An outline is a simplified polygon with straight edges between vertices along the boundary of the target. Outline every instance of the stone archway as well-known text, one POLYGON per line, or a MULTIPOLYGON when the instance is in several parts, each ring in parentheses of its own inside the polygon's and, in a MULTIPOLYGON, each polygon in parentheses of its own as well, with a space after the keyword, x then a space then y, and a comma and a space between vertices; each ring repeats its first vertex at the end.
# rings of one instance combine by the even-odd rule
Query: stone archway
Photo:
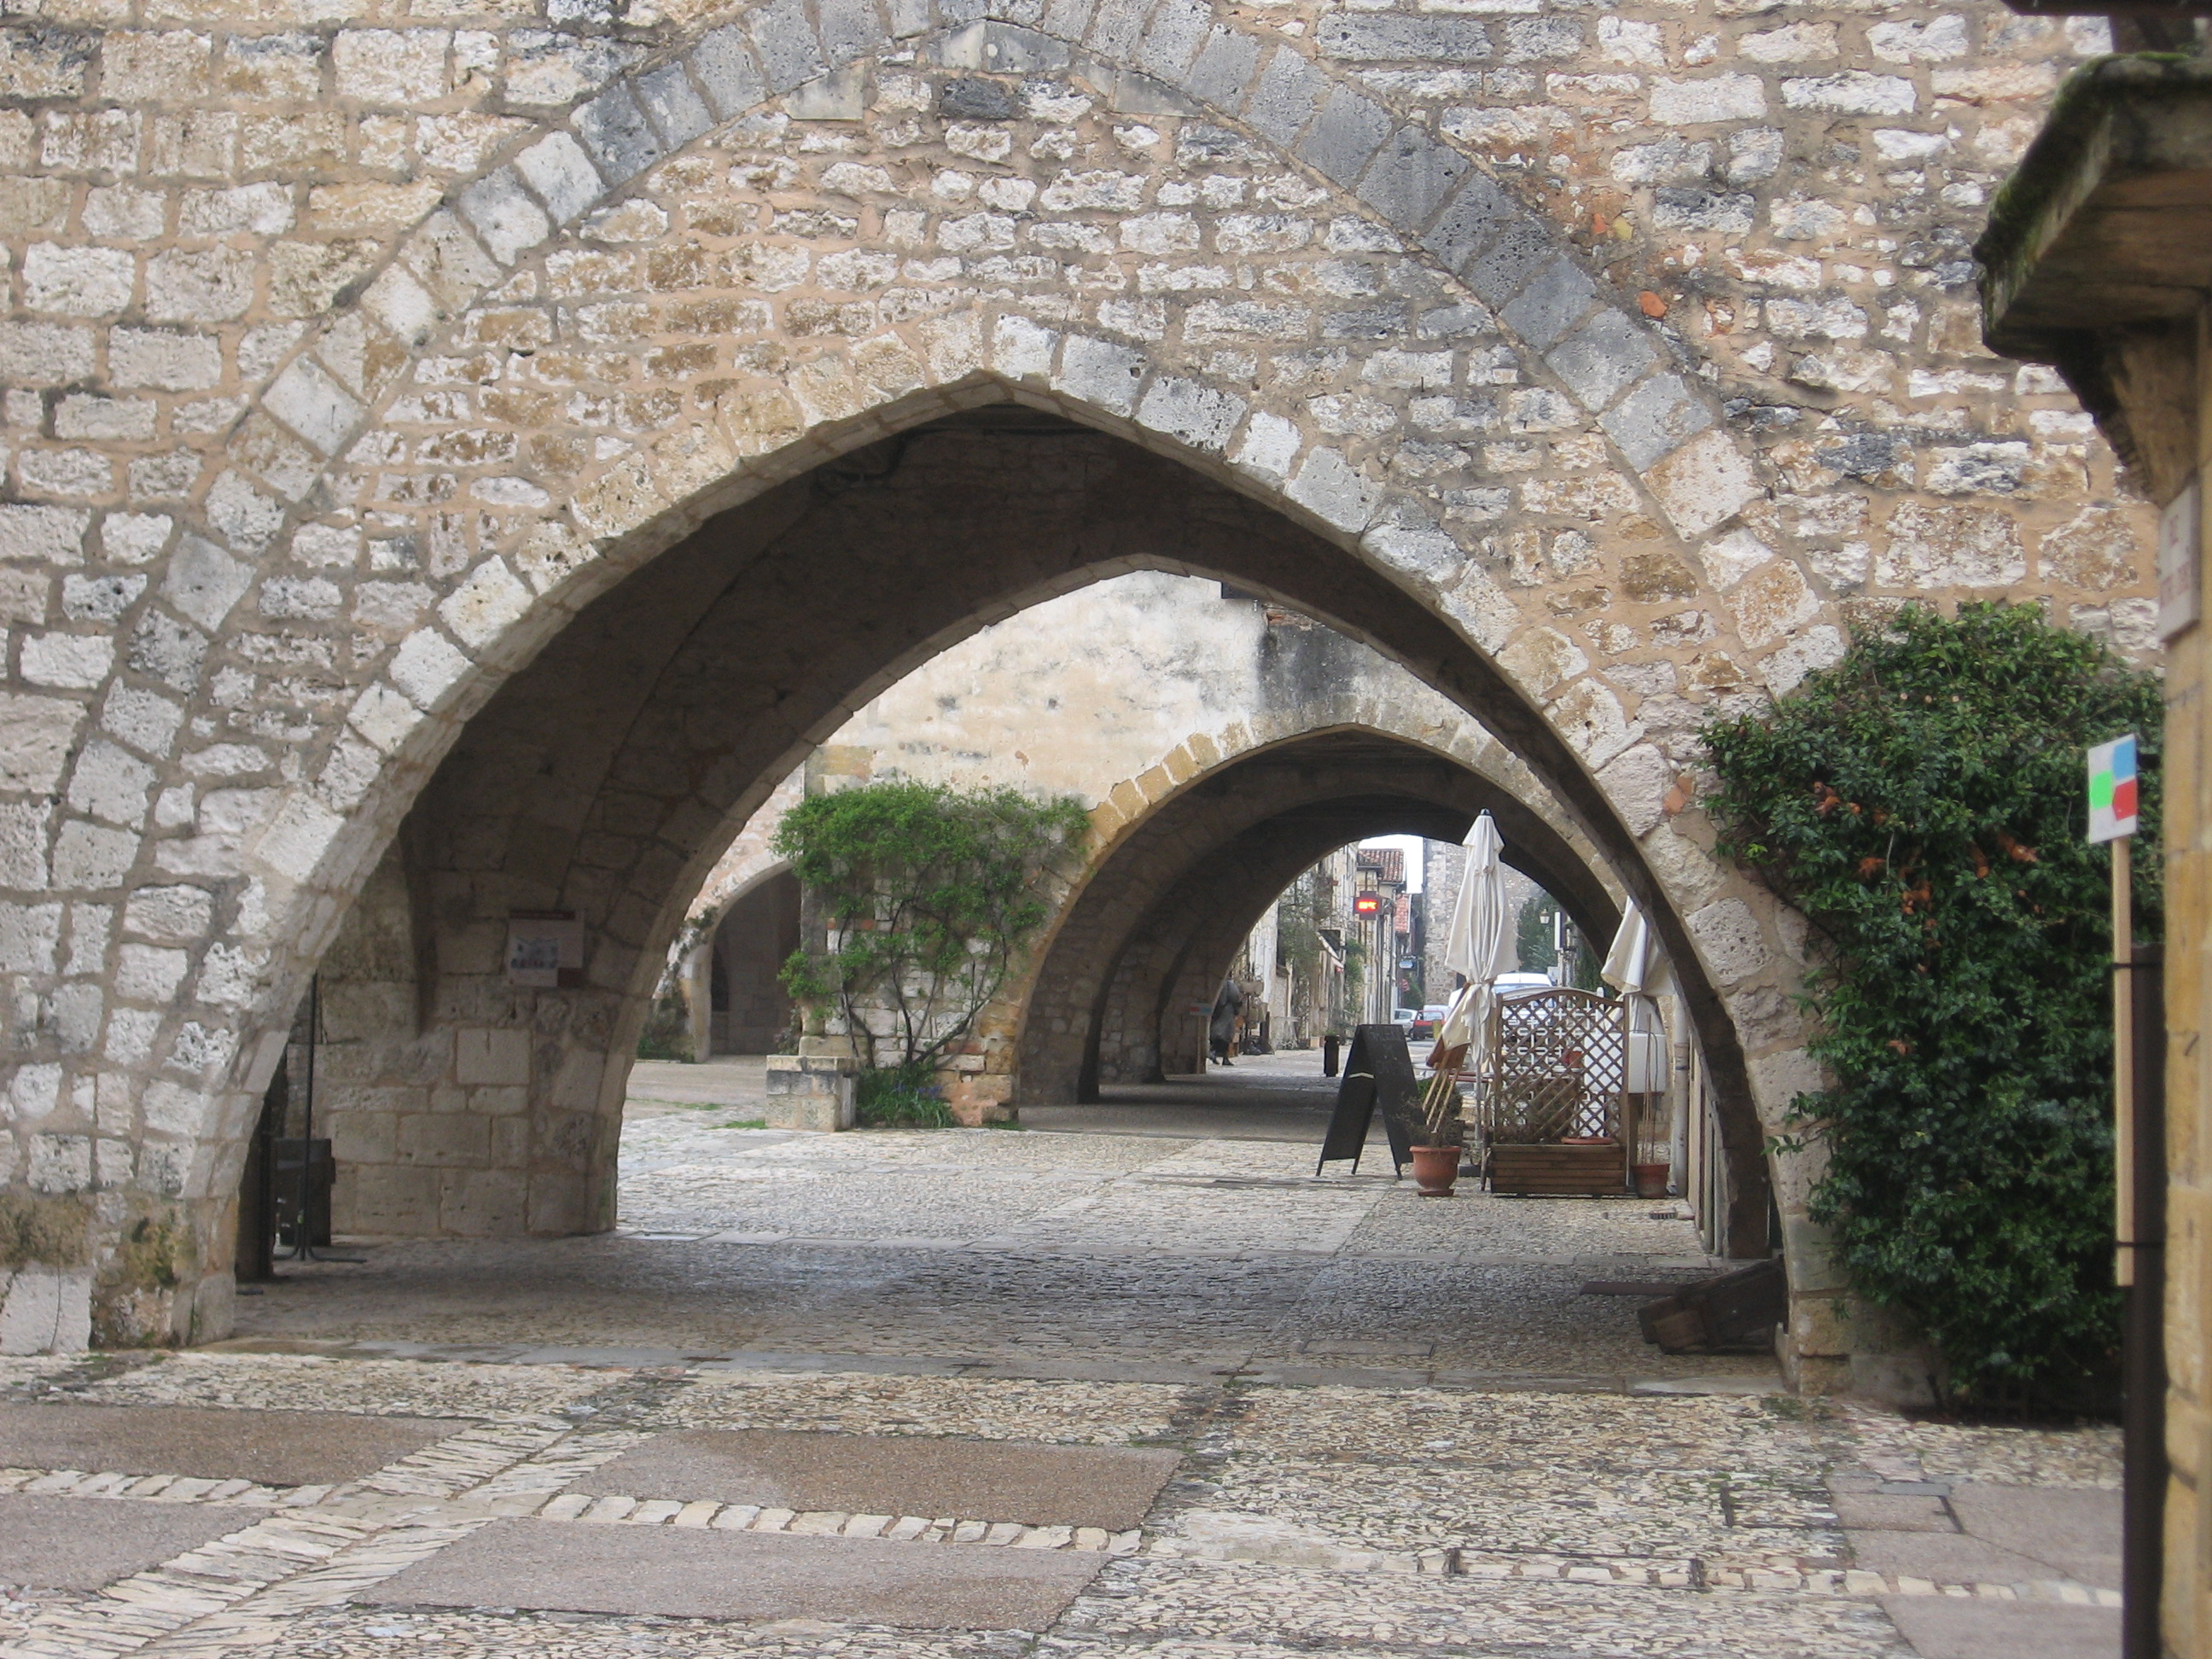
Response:
POLYGON ((775 1053, 790 1022, 791 1000, 777 982, 776 973, 799 942, 799 890, 788 866, 779 860, 728 893, 706 914, 696 943, 679 966, 677 977, 690 1028, 690 1059, 701 1060, 727 1054, 775 1053))
MULTIPOLYGON (((1845 568, 1930 598, 2002 586, 2079 610, 2140 571, 2050 560, 2030 579, 2020 528, 2044 508, 1960 507, 1933 479, 1869 535, 1858 515, 1816 507, 1727 432, 1717 401, 1558 234, 1456 149, 1307 54, 1191 9, 1024 30, 914 26, 921 64, 879 62, 891 31, 867 14, 826 28, 779 4, 667 52, 580 108, 568 131, 533 133, 396 245, 353 307, 264 357, 260 392, 180 513, 148 514, 136 495, 100 526, 99 547, 140 563, 86 599, 89 647, 50 650, 53 690, 10 707, 29 803, 10 822, 21 896, 9 951, 36 1027, 15 1083, 23 1201, 57 1211, 55 1260, 26 1263, 25 1292, 100 1301, 100 1330, 118 1341, 216 1331, 226 1319, 221 1241, 244 1129, 301 985, 438 764, 483 710, 520 752, 544 739, 494 694, 631 575, 670 592, 669 551, 725 510, 843 455, 865 485, 868 447, 957 408, 1019 398, 1173 458, 1304 550, 1305 569, 1246 576, 1376 643, 1490 720, 1569 805, 1683 960, 1711 974, 1698 1010, 1770 1118, 1812 1074, 1786 1000, 1796 953, 1791 920, 1717 866, 1680 779, 1700 709, 1752 685, 1782 685, 1838 646, 1845 568), (176 1243, 152 1270, 114 1241, 142 1223, 176 1243), (935 165, 901 185, 919 145, 935 165)), ((606 1072, 693 856, 689 827, 575 881, 599 915, 586 994, 559 1014, 542 1097, 550 1156, 592 1161, 606 1072)), ((506 775, 544 835, 512 885, 544 887, 580 833, 554 768, 506 775)), ((89 516, 43 506, 20 521, 43 557, 83 557, 89 516)), ((736 810, 771 772, 735 761, 680 824, 736 810)), ((770 699, 758 735, 786 763, 813 729, 770 699)), ((853 640, 853 686, 896 665, 853 640)), ((544 1224, 590 1224, 592 1206, 561 1203, 544 1224)), ((512 1005, 484 1006, 485 1029, 519 1030, 512 1005)))
MULTIPOLYGON (((1292 877, 1332 849, 1371 835, 1407 832, 1457 842, 1478 811, 1492 811, 1507 839, 1509 860, 1558 895, 1595 936, 1607 936, 1620 908, 1571 835, 1548 821, 1543 810, 1448 751, 1380 731, 1335 728, 1285 740, 1222 764, 1158 805, 1097 866, 1044 946, 1023 1008, 1016 1085, 1017 1100, 1092 1100, 1106 1070, 1127 1080, 1150 1080, 1172 1061, 1192 1060, 1200 1048, 1169 1011, 1210 998, 1238 942, 1292 877), (1117 1052, 1103 1065, 1102 1046, 1117 1052)), ((1754 1148, 1732 1147, 1754 1188, 1764 1178, 1754 1148)))
MULTIPOLYGON (((1450 757, 1534 808, 1588 866, 1596 855, 1531 773, 1465 712, 1370 648, 1297 613, 1209 580, 1154 573, 1112 580, 1047 602, 954 645, 872 702, 807 763, 810 790, 882 777, 966 788, 984 784, 1070 793, 1092 808, 1094 833, 1080 866, 1054 878, 1046 936, 1151 819, 1193 787, 1257 754, 1340 732, 1387 732, 1425 754, 1450 757)), ((992 1118, 1014 1097, 1015 1042, 1035 979, 1025 968, 995 998, 943 1079, 957 1115, 992 1118)), ((750 822, 687 914, 686 938, 713 926, 723 895, 761 865, 761 844, 782 807, 773 802, 750 822)))
MULTIPOLYGON (((1095 431, 1008 404, 920 427, 724 515, 591 605, 471 721, 409 817, 416 907, 439 919, 429 955, 436 985, 414 1000, 442 1010, 436 1030, 396 1033, 411 1057, 409 1079, 384 1096, 395 1146, 424 1136, 410 1180, 419 1191, 417 1220, 387 1231, 559 1232, 608 1224, 623 1073, 692 871, 711 863, 764 780, 786 774, 795 746, 829 734, 863 690, 993 611, 1121 568, 1167 564, 1271 592, 1366 639, 1416 641, 1415 659, 1455 655, 1449 632, 1395 586, 1364 574, 1312 534, 1173 463, 1095 431), (550 997, 507 984, 496 950, 511 914, 576 913, 590 945, 581 982, 550 997)), ((1462 646, 1455 697, 1494 728, 1514 722, 1515 693, 1462 646)), ((1727 1052, 1724 1025, 1707 1041, 1727 1052)))

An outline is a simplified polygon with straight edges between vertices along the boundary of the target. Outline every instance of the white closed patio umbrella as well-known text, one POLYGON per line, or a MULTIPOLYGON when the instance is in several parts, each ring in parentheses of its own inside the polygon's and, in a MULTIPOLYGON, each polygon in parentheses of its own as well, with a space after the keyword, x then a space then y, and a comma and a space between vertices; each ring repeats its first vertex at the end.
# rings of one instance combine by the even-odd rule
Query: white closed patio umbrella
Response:
POLYGON ((1635 900, 1629 899, 1601 972, 1603 980, 1626 994, 1642 992, 1656 955, 1649 926, 1635 900))
POLYGON ((1670 970, 1637 902, 1632 899, 1627 904, 1601 972, 1602 979, 1621 993, 1626 1006, 1626 1091, 1632 1093, 1661 1092, 1666 1086, 1665 1037, 1656 998, 1668 983, 1670 970))
POLYGON ((1439 1027, 1431 1066, 1443 1063, 1447 1050, 1465 1048, 1480 1036, 1487 1016, 1493 979, 1515 962, 1513 940, 1508 928, 1507 907, 1501 860, 1502 840, 1491 814, 1480 813, 1464 840, 1468 858, 1443 951, 1443 965, 1468 979, 1439 1027))

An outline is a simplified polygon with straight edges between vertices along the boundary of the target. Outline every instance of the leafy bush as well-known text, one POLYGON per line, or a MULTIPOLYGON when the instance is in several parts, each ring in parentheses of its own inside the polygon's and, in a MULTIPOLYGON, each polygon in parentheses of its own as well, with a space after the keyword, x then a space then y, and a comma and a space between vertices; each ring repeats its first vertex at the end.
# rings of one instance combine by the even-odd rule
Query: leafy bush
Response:
POLYGON ((951 1127, 956 1121, 940 1088, 935 1085, 933 1066, 925 1060, 892 1066, 868 1068, 856 1079, 856 1114, 863 1127, 951 1127))
POLYGON ((1006 979, 1019 950, 1043 926, 1048 909, 1039 892, 1047 872, 1074 854, 1090 829, 1087 812, 1072 796, 1039 802, 1009 788, 966 793, 918 783, 882 782, 808 798, 786 815, 773 842, 817 908, 828 939, 819 951, 802 945, 781 970, 781 983, 816 1018, 838 1012, 872 1066, 882 1064, 879 1034, 867 1018, 872 1007, 890 1016, 890 1069, 924 1068, 963 1041, 1006 979))
POLYGON ((1969 605, 1953 621, 1917 606, 1856 635, 1846 656, 1759 715, 1717 720, 1702 734, 1720 784, 1710 801, 1732 854, 1811 919, 1819 967, 1806 988, 1824 1029, 1814 1045, 1837 1086, 1797 1098, 1794 1116, 1828 1153, 1812 1203, 1856 1288, 1874 1304, 1907 1313, 1936 1348, 1959 1399, 2073 1404, 2098 1392, 2115 1361, 2118 1299, 2112 1286, 2109 849, 2086 843, 2085 747, 2132 729, 2141 740, 2142 823, 2133 866, 2140 927, 2155 938, 2160 910, 2157 849, 2161 706, 2158 681, 2027 606, 1969 605))

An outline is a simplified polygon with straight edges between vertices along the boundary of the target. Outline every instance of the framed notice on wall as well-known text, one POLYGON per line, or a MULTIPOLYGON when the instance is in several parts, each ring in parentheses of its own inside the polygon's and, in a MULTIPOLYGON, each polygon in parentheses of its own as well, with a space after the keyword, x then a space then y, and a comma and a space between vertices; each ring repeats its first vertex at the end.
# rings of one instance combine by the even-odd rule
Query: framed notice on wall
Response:
POLYGON ((582 927, 573 912, 510 912, 507 951, 507 978, 511 984, 543 988, 577 988, 582 986, 582 927))

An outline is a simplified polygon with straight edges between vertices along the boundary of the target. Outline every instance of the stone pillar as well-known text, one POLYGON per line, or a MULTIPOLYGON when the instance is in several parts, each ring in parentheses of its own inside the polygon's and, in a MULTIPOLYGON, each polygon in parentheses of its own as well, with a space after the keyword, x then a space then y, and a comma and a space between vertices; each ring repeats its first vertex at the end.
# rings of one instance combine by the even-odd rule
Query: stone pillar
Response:
POLYGON ((2212 207, 2202 184, 2212 165, 2212 90, 2203 64, 2166 55, 2107 58, 2075 78, 1994 206, 1990 228, 1974 250, 1984 266, 1984 337, 1994 352, 2057 366, 2162 514, 2157 636, 2164 649, 2167 716, 2164 747, 2167 1176, 2166 1227, 2163 1583, 2159 1608, 2166 1652, 2203 1654, 2212 1637, 2212 1357, 2208 1240, 2212 1242, 2212 1077, 2200 1040, 2212 1023, 2212 936, 2206 896, 2212 888, 2212 735, 2204 714, 2211 590, 2204 550, 2212 539, 2212 314, 2179 315, 2179 296, 2203 295, 2202 251, 2212 229, 2212 207))
POLYGON ((1211 1000, 1205 1000, 1205 1010, 1200 1009, 1201 998, 1194 994, 1174 995, 1172 991, 1161 1014, 1157 1060, 1161 1076, 1203 1073, 1208 1067, 1211 1000))
POLYGON ((769 1055, 766 1060, 764 1118, 769 1127, 825 1132, 848 1130, 857 1126, 856 1080, 862 1066, 844 1038, 803 1038, 800 1054, 769 1055))
POLYGON ((684 1005, 688 1037, 685 1057, 693 1063, 702 1063, 712 1055, 712 965, 716 940, 710 932, 685 957, 677 975, 677 990, 684 1005))

